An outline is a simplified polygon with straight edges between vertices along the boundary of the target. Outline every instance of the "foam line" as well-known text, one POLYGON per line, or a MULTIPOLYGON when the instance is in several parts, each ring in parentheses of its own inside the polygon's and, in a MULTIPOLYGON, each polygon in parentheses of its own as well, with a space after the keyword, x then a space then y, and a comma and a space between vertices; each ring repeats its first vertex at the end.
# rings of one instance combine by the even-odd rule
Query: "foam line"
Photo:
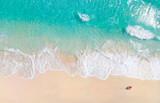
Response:
POLYGON ((148 40, 151 39, 156 38, 160 40, 160 37, 158 36, 157 36, 148 30, 146 30, 142 27, 137 25, 135 26, 128 25, 126 29, 126 32, 130 35, 138 38, 143 40, 144 39, 148 40))
POLYGON ((141 57, 136 54, 132 53, 129 49, 128 51, 121 49, 125 51, 122 52, 112 52, 110 50, 114 51, 113 44, 113 42, 108 42, 103 46, 102 50, 87 50, 82 52, 77 55, 77 59, 76 62, 72 62, 66 65, 68 65, 67 67, 62 61, 62 59, 58 56, 60 56, 58 48, 45 48, 41 51, 37 53, 29 54, 24 53, 19 50, 12 49, 8 49, 1 51, 0 56, 0 74, 1 74, 8 77, 9 76, 13 74, 16 74, 23 78, 30 79, 34 78, 37 74, 39 74, 43 73, 48 70, 60 71, 64 71, 68 73, 70 76, 79 75, 85 78, 90 77, 95 77, 104 80, 110 75, 124 75, 127 77, 132 78, 136 78, 144 80, 146 79, 149 80, 160 80, 160 67, 159 69, 160 62, 160 58, 156 57, 151 57, 147 58, 141 57), (110 49, 108 49, 104 49, 105 45, 110 47, 110 49), (76 71, 71 70, 70 67, 74 68, 75 70, 76 71))

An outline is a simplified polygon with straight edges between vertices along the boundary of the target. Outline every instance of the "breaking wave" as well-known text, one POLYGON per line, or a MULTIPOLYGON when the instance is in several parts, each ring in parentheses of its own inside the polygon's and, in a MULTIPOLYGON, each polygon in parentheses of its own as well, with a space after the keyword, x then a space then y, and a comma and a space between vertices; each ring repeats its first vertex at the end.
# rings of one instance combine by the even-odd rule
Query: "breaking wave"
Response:
POLYGON ((95 77, 104 80, 110 75, 124 75, 127 77, 142 79, 160 80, 160 45, 159 47, 160 39, 159 35, 160 27, 160 18, 159 1, 153 2, 156 0, 82 0, 78 1, 74 0, 71 2, 68 0, 43 0, 39 1, 29 0, 0 0, 0 5, 2 5, 0 12, 0 73, 6 77, 15 74, 23 78, 32 79, 37 75, 43 73, 48 70, 60 71, 64 71, 72 76, 79 75, 85 78, 88 77, 95 77), (125 36, 126 32, 131 36, 125 36), (68 54, 64 52, 74 53, 72 54, 68 54), (52 45, 53 47, 48 47, 48 45, 52 45), (91 49, 84 49, 87 47, 91 49), (139 39, 132 38, 134 37, 139 39))
POLYGON ((89 77, 95 77, 104 80, 110 75, 123 75, 127 77, 134 78, 142 79, 143 80, 147 79, 152 80, 160 80, 160 67, 159 69, 160 61, 160 57, 153 56, 153 57, 146 58, 142 56, 139 56, 133 52, 123 45, 119 45, 118 48, 113 48, 112 44, 117 44, 112 41, 107 41, 105 45, 100 49, 102 50, 86 50, 74 56, 70 56, 69 54, 65 54, 61 52, 60 52, 58 48, 50 48, 52 47, 45 48, 41 51, 37 53, 31 54, 26 54, 20 51, 21 50, 10 49, 6 49, 0 52, 0 73, 5 76, 9 76, 13 74, 16 74, 24 78, 31 79, 37 75, 38 74, 43 73, 48 70, 60 71, 64 71, 68 73, 68 74, 72 76, 79 75, 84 78, 89 77))
POLYGON ((154 28, 155 29, 159 29, 160 27, 159 19, 160 17, 160 13, 159 9, 155 8, 156 7, 151 4, 152 3, 147 3, 142 0, 128 0, 128 1, 127 3, 130 8, 130 10, 131 16, 137 18, 137 21, 145 24, 154 28))
POLYGON ((82 21, 89 21, 90 19, 90 17, 86 14, 84 14, 78 13, 79 17, 82 21))
POLYGON ((136 37, 140 39, 151 39, 155 38, 160 39, 160 37, 158 36, 157 36, 151 32, 147 30, 146 31, 143 27, 139 26, 132 26, 128 25, 126 29, 127 33, 131 35, 132 36, 136 37))

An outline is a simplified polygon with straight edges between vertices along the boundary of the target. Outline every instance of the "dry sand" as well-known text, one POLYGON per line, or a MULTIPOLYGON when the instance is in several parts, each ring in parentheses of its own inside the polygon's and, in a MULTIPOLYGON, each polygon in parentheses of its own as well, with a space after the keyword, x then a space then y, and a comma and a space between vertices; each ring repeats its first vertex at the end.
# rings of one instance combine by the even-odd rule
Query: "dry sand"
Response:
POLYGON ((14 75, 10 77, 6 78, 0 76, 0 103, 160 103, 160 81, 152 81, 146 80, 144 81, 136 79, 132 79, 121 76, 111 76, 106 80, 100 80, 96 78, 82 78, 78 76, 74 77, 70 77, 70 76, 63 72, 53 71, 48 71, 43 74, 41 74, 34 78, 30 80, 28 79, 23 79, 19 77, 14 75), (130 90, 126 90, 125 88, 130 85, 134 87, 130 90))

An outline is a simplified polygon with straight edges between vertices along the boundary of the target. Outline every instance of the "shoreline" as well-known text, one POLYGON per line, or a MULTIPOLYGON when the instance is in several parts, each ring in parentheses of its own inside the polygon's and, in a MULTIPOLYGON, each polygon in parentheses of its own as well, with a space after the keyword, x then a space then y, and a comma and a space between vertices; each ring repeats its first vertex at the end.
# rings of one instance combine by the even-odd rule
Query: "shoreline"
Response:
POLYGON ((38 103, 63 103, 61 102, 70 103, 90 103, 88 102, 97 103, 121 103, 119 102, 126 103, 159 103, 160 101, 159 94, 160 96, 160 81, 152 80, 141 80, 129 78, 127 78, 123 76, 112 76, 110 75, 106 80, 102 80, 92 77, 86 78, 78 77, 80 76, 71 77, 67 74, 63 72, 57 71, 48 71, 43 74, 39 75, 36 77, 32 79, 23 79, 15 75, 10 76, 12 77, 5 78, 1 76, 0 77, 1 86, 0 87, 1 94, 0 95, 0 102, 5 103, 38 103), (131 90, 126 90, 125 88, 130 85, 133 87, 131 90))
POLYGON ((16 74, 23 78, 30 79, 34 78, 36 76, 45 72, 46 71, 63 71, 72 76, 78 75, 85 78, 88 77, 95 77, 100 79, 103 80, 107 79, 109 75, 114 75, 125 76, 129 78, 137 78, 143 80, 160 80, 160 72, 159 68, 160 62, 159 57, 157 56, 150 58, 145 58, 131 52, 128 49, 125 45, 121 45, 119 46, 123 46, 118 49, 111 48, 112 42, 108 42, 103 46, 101 50, 87 50, 79 53, 75 55, 66 53, 61 51, 57 48, 48 47, 37 53, 31 54, 26 54, 19 50, 11 49, 6 50, 0 52, 0 66, 1 66, 0 70, 0 74, 5 76, 9 76, 15 74, 16 74))

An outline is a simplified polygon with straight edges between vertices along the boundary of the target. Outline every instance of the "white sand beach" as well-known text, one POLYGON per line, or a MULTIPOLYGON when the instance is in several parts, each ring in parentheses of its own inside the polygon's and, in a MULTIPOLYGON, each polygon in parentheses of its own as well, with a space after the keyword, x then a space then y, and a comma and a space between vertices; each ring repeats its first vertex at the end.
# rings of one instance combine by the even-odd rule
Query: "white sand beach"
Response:
POLYGON ((1 76, 0 79, 0 84, 1 82, 0 89, 0 103, 160 103, 160 97, 159 99, 160 91, 160 81, 148 80, 144 80, 144 81, 136 79, 127 78, 122 76, 110 76, 105 80, 100 80, 96 78, 82 78, 78 76, 74 77, 71 77, 64 72, 52 71, 48 71, 43 74, 41 74, 36 77, 32 79, 23 79, 15 75, 11 76, 12 77, 5 78, 1 76), (134 87, 130 90, 126 90, 125 88, 130 85, 134 87))

